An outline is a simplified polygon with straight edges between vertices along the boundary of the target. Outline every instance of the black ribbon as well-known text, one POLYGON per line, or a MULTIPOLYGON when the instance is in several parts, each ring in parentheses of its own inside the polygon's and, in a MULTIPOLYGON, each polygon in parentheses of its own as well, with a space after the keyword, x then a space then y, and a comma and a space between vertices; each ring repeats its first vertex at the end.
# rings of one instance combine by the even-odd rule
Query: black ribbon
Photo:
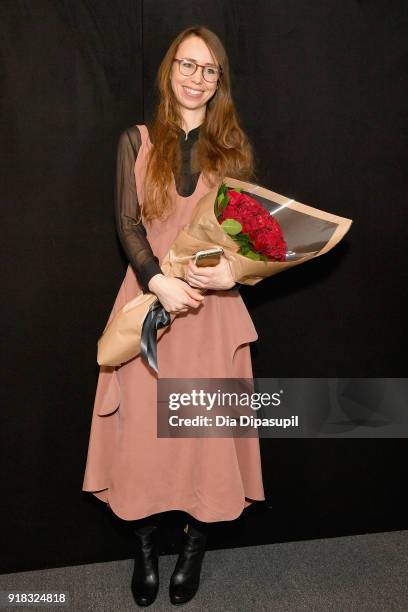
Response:
POLYGON ((170 315, 163 307, 159 300, 156 300, 150 307, 147 315, 143 323, 140 342, 141 348, 141 357, 143 361, 158 373, 157 358, 157 330, 170 325, 171 319, 170 315))
MULTIPOLYGON (((143 323, 140 342, 141 348, 141 357, 143 361, 158 373, 157 358, 157 329, 165 327, 169 325, 171 321, 171 316, 164 308, 158 299, 150 306, 150 307, 147 315, 143 323)), ((181 279, 188 284, 187 280, 181 277, 175 277, 181 279)))

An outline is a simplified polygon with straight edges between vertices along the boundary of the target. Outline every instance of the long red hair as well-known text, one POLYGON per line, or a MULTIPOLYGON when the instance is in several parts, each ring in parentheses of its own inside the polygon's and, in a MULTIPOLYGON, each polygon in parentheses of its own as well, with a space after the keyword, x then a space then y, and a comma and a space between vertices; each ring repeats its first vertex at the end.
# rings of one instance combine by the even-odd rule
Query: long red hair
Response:
POLYGON ((201 170, 205 182, 212 188, 226 175, 243 180, 251 180, 255 177, 253 148, 240 126, 231 93, 229 64, 227 55, 223 45, 215 33, 203 26, 192 26, 181 32, 170 45, 159 67, 155 83, 159 93, 159 99, 152 121, 147 125, 152 146, 147 161, 142 209, 143 219, 148 222, 156 218, 166 218, 171 211, 171 203, 168 188, 173 179, 172 172, 176 178, 181 168, 181 158, 179 144, 179 138, 182 116, 171 86, 170 77, 174 59, 179 45, 183 40, 192 35, 200 36, 215 57, 222 69, 222 73, 215 93, 207 104, 205 119, 200 128, 196 152, 195 166, 197 171, 201 170))

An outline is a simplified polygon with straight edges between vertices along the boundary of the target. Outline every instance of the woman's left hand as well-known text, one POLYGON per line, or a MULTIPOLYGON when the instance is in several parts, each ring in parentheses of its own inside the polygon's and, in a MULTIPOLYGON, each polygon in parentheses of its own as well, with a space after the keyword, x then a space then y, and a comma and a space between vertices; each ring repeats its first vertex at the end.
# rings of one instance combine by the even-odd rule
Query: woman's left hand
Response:
POLYGON ((235 285, 235 281, 232 275, 228 261, 224 255, 221 255, 220 262, 215 266, 197 267, 191 259, 189 262, 186 275, 187 282, 193 287, 211 290, 216 290, 229 289, 235 285))

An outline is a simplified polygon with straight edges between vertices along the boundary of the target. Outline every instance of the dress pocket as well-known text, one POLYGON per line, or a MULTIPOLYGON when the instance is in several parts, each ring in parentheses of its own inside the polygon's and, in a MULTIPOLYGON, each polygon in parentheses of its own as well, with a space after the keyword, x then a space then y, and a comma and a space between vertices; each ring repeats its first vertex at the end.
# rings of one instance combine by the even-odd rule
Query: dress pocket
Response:
POLYGON ((239 316, 240 324, 236 326, 231 345, 231 363, 234 359, 235 353, 240 346, 258 340, 258 334, 251 317, 241 296, 239 294, 239 316))
POLYGON ((105 366, 101 366, 99 376, 95 401, 95 408, 97 415, 104 416, 115 413, 119 408, 121 400, 121 391, 115 367, 105 366))
POLYGON ((256 329, 242 297, 238 291, 225 292, 224 290, 219 292, 214 292, 218 298, 213 311, 209 317, 217 320, 217 325, 214 329, 222 340, 224 347, 224 354, 227 355, 229 365, 233 362, 235 353, 240 346, 257 340, 258 336, 256 329))

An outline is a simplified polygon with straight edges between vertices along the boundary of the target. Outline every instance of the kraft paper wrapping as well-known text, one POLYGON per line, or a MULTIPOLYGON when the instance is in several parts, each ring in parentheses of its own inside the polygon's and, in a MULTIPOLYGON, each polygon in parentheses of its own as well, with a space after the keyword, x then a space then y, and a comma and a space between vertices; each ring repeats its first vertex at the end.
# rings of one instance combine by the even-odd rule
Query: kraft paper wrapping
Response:
MULTIPOLYGON (((140 340, 144 321, 148 313, 149 309, 158 298, 153 294, 148 293, 141 294, 134 298, 119 310, 108 325, 105 328, 98 342, 97 361, 98 365, 115 366, 119 366, 140 353, 140 340)), ((166 328, 157 329, 157 339, 159 339, 166 329, 166 328)), ((171 313, 171 321, 173 321, 176 315, 171 313)))
MULTIPOLYGON (((162 274, 185 278, 188 261, 193 258, 196 252, 216 246, 221 246, 230 265, 235 282, 247 285, 254 285, 263 279, 328 252, 343 238, 352 224, 352 220, 301 203, 260 186, 225 176, 224 181, 231 188, 240 188, 242 192, 254 197, 280 224, 288 249, 285 261, 254 261, 238 253, 239 247, 234 241, 221 227, 214 213, 214 205, 220 184, 211 190, 196 204, 189 224, 182 229, 161 263, 162 274)), ((98 342, 97 361, 99 365, 118 366, 140 354, 140 339, 144 321, 150 307, 158 298, 150 293, 137 296, 123 307, 105 328, 98 342)), ((158 340, 167 328, 157 329, 158 340)), ((171 321, 175 319, 176 314, 171 314, 171 321)))

